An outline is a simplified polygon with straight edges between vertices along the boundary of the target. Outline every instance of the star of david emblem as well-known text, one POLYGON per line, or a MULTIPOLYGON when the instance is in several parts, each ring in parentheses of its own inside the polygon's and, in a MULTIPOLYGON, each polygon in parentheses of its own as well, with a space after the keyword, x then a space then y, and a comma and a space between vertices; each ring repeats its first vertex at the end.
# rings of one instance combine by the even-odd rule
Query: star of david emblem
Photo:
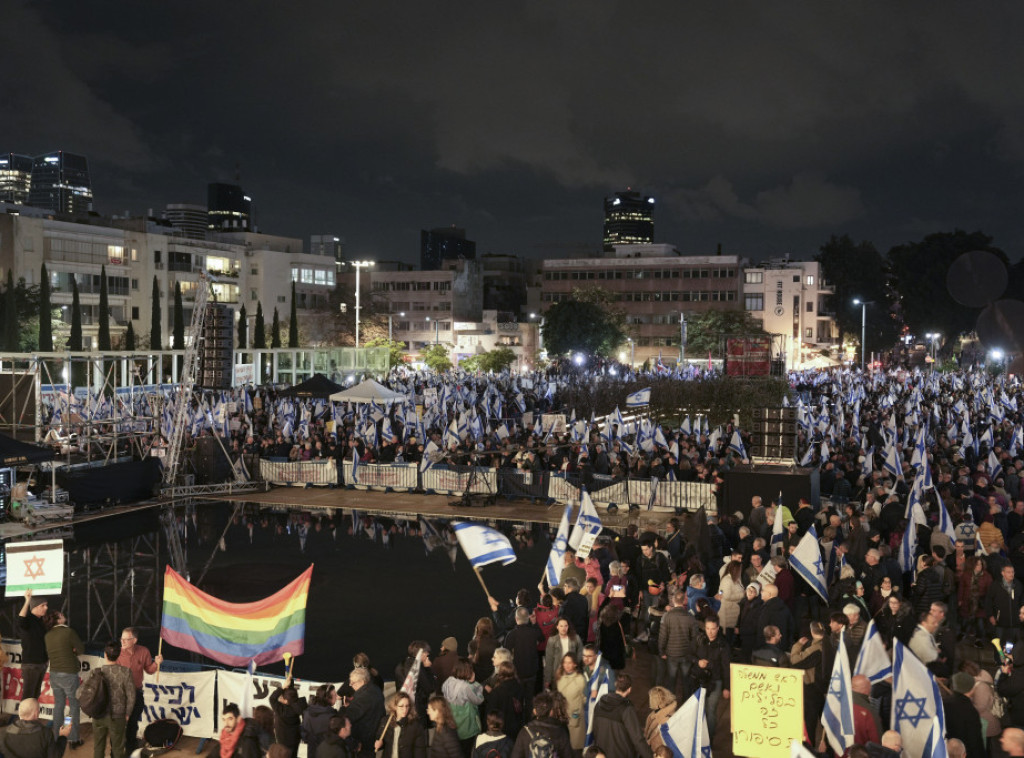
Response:
POLYGON ((25 561, 26 570, 25 571, 25 578, 36 579, 41 578, 44 573, 43 568, 44 558, 34 557, 25 561))
POLYGON ((814 566, 816 575, 824 575, 824 569, 822 561, 820 555, 815 559, 814 566))
POLYGON ((701 754, 702 758, 712 758, 711 746, 705 746, 701 748, 701 754))
POLYGON ((925 698, 914 698, 908 690, 904 697, 896 701, 896 718, 897 724, 902 720, 909 721, 913 728, 917 728, 919 722, 923 720, 928 720, 932 717, 925 711, 925 698), (918 712, 912 715, 908 706, 916 706, 918 712))
POLYGON ((843 695, 843 683, 842 678, 839 672, 836 672, 831 678, 829 694, 841 698, 843 695))

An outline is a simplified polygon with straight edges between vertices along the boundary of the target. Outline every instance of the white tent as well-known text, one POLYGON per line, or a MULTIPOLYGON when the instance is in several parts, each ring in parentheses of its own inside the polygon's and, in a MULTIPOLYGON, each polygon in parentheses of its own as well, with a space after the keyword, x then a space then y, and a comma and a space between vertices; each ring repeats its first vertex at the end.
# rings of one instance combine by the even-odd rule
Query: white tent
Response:
POLYGON ((336 402, 369 403, 374 402, 378 404, 402 403, 407 401, 408 397, 404 394, 393 391, 372 380, 365 380, 355 387, 332 394, 329 399, 336 402))

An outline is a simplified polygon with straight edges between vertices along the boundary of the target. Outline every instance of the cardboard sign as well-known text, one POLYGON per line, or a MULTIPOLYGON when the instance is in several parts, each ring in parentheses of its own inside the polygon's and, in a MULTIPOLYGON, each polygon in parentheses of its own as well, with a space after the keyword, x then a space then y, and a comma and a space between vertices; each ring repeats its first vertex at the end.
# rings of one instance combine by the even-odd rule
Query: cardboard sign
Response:
POLYGON ((762 758, 789 758, 792 739, 803 741, 803 670, 731 664, 730 696, 734 755, 762 758))
POLYGON ((64 574, 64 553, 62 540, 43 540, 45 541, 17 542, 7 544, 6 549, 7 572, 6 577, 6 598, 24 597, 26 590, 31 589, 34 595, 40 596, 57 595, 61 593, 64 574))

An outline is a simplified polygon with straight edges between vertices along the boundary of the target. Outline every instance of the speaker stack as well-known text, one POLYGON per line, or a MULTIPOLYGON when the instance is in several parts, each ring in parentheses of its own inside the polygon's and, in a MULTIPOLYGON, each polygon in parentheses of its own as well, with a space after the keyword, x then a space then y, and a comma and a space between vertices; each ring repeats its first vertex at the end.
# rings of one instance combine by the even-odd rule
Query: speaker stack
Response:
POLYGON ((198 385, 203 388, 220 390, 231 389, 233 382, 233 356, 234 312, 229 306, 222 304, 208 304, 206 308, 206 314, 203 332, 203 343, 201 347, 198 380, 198 385))
POLYGON ((751 457, 772 460, 794 461, 797 456, 797 432, 796 409, 789 407, 759 408, 753 410, 753 424, 750 431, 751 439, 751 457))

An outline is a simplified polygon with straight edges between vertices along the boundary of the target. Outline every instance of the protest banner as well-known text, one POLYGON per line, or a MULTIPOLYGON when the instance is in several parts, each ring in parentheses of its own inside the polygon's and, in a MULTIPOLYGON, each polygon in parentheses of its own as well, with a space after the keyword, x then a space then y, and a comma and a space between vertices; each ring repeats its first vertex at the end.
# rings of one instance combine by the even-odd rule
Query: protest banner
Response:
POLYGON ((177 721, 186 735, 201 738, 217 738, 217 714, 215 693, 218 671, 180 672, 162 670, 157 684, 156 675, 145 675, 143 685, 144 707, 140 722, 140 733, 152 722, 162 719, 177 721))
POLYGON ((15 542, 6 544, 6 558, 7 566, 5 594, 7 598, 24 597, 26 590, 31 589, 36 596, 57 595, 61 594, 64 574, 64 553, 62 540, 42 540, 44 541, 15 542))
MULTIPOLYGON (((22 686, 21 657, 22 647, 20 641, 3 640, 2 647, 10 658, 2 670, 2 709, 4 713, 16 714, 22 695, 22 686)), ((39 699, 40 707, 40 719, 51 720, 53 716, 53 696, 49 683, 49 672, 44 679, 39 699)), ((84 677, 95 668, 103 665, 104 661, 102 657, 82 654, 79 658, 81 667, 80 676, 84 677)), ((81 722, 86 723, 92 720, 82 711, 81 722)))
POLYGON ((759 758, 789 758, 792 739, 803 741, 803 670, 735 664, 731 664, 730 700, 733 729, 733 753, 737 756, 755 756, 759 758))

